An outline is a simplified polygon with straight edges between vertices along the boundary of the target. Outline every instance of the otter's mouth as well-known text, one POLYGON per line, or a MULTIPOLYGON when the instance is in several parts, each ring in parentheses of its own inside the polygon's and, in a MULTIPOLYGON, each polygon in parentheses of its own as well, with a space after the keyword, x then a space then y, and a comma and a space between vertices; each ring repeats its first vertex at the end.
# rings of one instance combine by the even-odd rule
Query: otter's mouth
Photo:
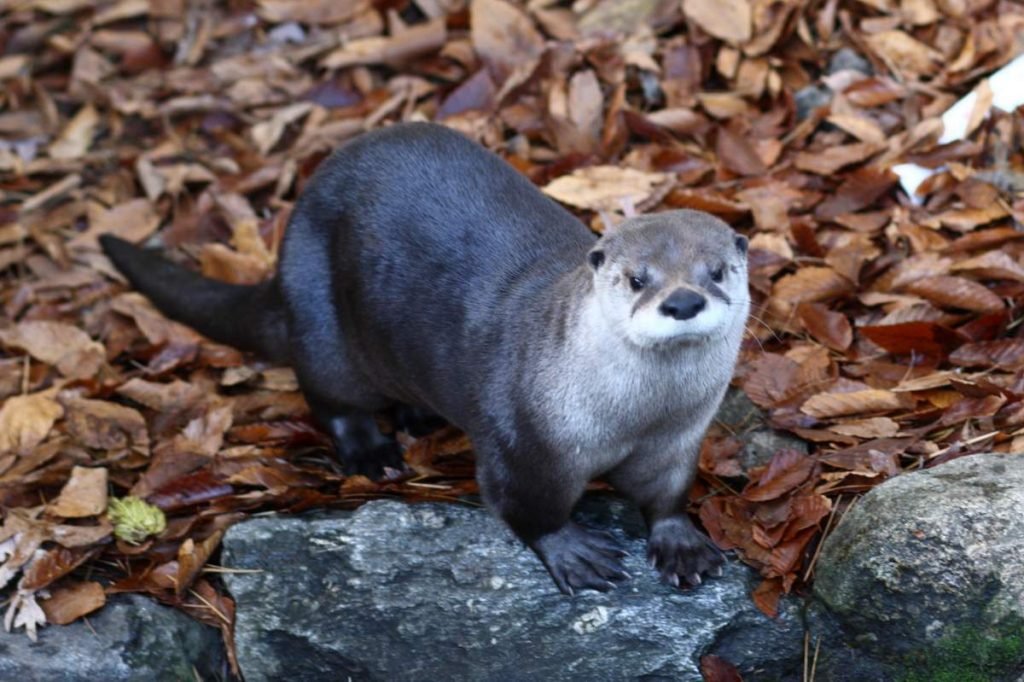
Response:
POLYGON ((638 346, 658 346, 678 344, 695 344, 722 336, 732 313, 731 307, 719 301, 704 299, 703 304, 698 307, 694 299, 670 300, 658 304, 646 306, 635 311, 629 321, 628 335, 638 346))

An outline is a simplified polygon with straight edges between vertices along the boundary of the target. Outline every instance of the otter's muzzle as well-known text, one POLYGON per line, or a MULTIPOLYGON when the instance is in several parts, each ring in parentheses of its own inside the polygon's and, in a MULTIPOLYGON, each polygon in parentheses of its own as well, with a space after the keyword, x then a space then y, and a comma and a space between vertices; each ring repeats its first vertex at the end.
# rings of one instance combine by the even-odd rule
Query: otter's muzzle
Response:
POLYGON ((691 290, 679 289, 670 294, 659 306, 659 312, 663 315, 680 321, 693 318, 706 307, 706 298, 700 294, 691 290))

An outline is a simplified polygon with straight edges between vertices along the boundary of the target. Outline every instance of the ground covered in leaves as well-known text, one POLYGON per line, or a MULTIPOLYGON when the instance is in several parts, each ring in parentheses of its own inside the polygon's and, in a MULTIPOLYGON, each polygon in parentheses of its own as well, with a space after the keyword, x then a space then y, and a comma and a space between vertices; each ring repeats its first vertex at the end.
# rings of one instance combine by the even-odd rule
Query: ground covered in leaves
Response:
POLYGON ((443 121, 494 150, 599 231, 628 212, 687 207, 713 212, 749 235, 754 314, 736 381, 776 426, 813 443, 811 454, 780 451, 768 465, 745 471, 739 462, 743 434, 716 427, 706 443, 693 507, 717 542, 759 569, 766 579, 754 597, 765 611, 811 576, 817 541, 856 496, 896 474, 981 450, 1024 451, 1024 231, 1024 114, 991 110, 992 92, 983 77, 1024 50, 1024 3, 1005 0, 529 0, 183 1, 13 0, 0 10, 0 588, 6 588, 6 627, 69 622, 102 606, 108 593, 145 592, 231 634, 232 607, 208 562, 226 527, 254 511, 358 504, 374 496, 447 500, 475 490, 467 442, 452 429, 407 444, 412 477, 382 485, 338 474, 287 369, 268 366, 168 321, 122 283, 96 246, 104 232, 167 247, 171 256, 222 280, 254 283, 270 274, 291 208, 311 172, 333 147, 367 129, 406 119, 443 121), (136 544, 112 536, 108 498, 138 497, 164 510, 167 522, 136 544), (937 146, 942 112, 972 89, 978 93, 965 140, 937 146), (905 161, 942 169, 923 185, 919 206, 902 192, 890 167, 905 161))

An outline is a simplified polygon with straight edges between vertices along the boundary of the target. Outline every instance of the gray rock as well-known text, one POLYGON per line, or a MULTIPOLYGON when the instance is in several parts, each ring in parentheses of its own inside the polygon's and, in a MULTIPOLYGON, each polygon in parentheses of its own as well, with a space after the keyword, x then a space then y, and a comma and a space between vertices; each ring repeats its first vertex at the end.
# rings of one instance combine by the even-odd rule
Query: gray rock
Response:
POLYGON ((38 642, 32 643, 21 630, 8 634, 0 630, 0 680, 18 680, 22 682, 98 682, 171 680, 194 681, 197 673, 206 681, 228 679, 220 632, 204 625, 179 612, 136 594, 113 597, 104 608, 90 617, 88 625, 81 620, 66 626, 48 626, 39 631, 38 642))
POLYGON ((823 547, 816 571, 815 594, 835 615, 844 633, 845 645, 873 659, 913 673, 906 679, 946 679, 1015 680, 1024 672, 1024 455, 988 455, 966 456, 928 470, 902 475, 870 491, 845 517, 823 547))
POLYGON ((849 47, 844 47, 834 53, 830 59, 826 69, 826 74, 831 75, 844 70, 854 70, 869 76, 873 74, 873 68, 870 62, 865 58, 849 47))
POLYGON ((804 453, 809 452, 808 444, 798 437, 773 429, 767 425, 763 412, 739 389, 729 388, 715 419, 726 427, 743 441, 744 446, 738 458, 745 471, 758 466, 766 465, 779 449, 794 449, 804 453))
POLYGON ((247 682, 278 679, 357 680, 699 680, 698 663, 701 654, 722 650, 742 670, 754 670, 788 656, 787 671, 800 661, 803 632, 795 603, 787 602, 777 622, 758 614, 749 595, 758 580, 747 567, 731 562, 722 578, 708 580, 696 590, 681 591, 660 583, 646 564, 641 518, 621 501, 598 498, 583 505, 583 521, 609 529, 632 555, 625 562, 634 579, 609 594, 587 592, 572 598, 560 594, 537 559, 483 509, 449 504, 410 505, 389 501, 371 502, 354 511, 300 517, 270 516, 235 525, 224 538, 222 564, 263 572, 226 574, 227 587, 237 601, 236 647, 247 682))
POLYGON ((833 94, 829 88, 823 85, 814 85, 812 84, 798 90, 794 95, 794 99, 797 120, 804 120, 816 109, 826 105, 831 101, 833 94))

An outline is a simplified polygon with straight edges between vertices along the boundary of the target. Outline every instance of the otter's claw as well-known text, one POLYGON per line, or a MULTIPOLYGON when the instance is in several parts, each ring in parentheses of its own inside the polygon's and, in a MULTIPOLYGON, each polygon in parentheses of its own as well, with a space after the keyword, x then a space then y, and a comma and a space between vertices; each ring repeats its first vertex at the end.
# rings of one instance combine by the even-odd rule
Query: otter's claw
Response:
POLYGON ((592 589, 603 592, 616 587, 616 582, 631 578, 623 568, 620 559, 627 554, 617 546, 609 534, 591 531, 572 522, 557 531, 546 535, 531 543, 531 547, 541 560, 562 592, 571 595, 580 589, 592 589))
POLYGON ((702 533, 696 529, 687 517, 680 515, 661 519, 653 525, 648 544, 648 557, 663 580, 679 588, 682 579, 689 586, 699 586, 702 582, 701 573, 717 576, 721 575, 725 558, 722 552, 702 533))

